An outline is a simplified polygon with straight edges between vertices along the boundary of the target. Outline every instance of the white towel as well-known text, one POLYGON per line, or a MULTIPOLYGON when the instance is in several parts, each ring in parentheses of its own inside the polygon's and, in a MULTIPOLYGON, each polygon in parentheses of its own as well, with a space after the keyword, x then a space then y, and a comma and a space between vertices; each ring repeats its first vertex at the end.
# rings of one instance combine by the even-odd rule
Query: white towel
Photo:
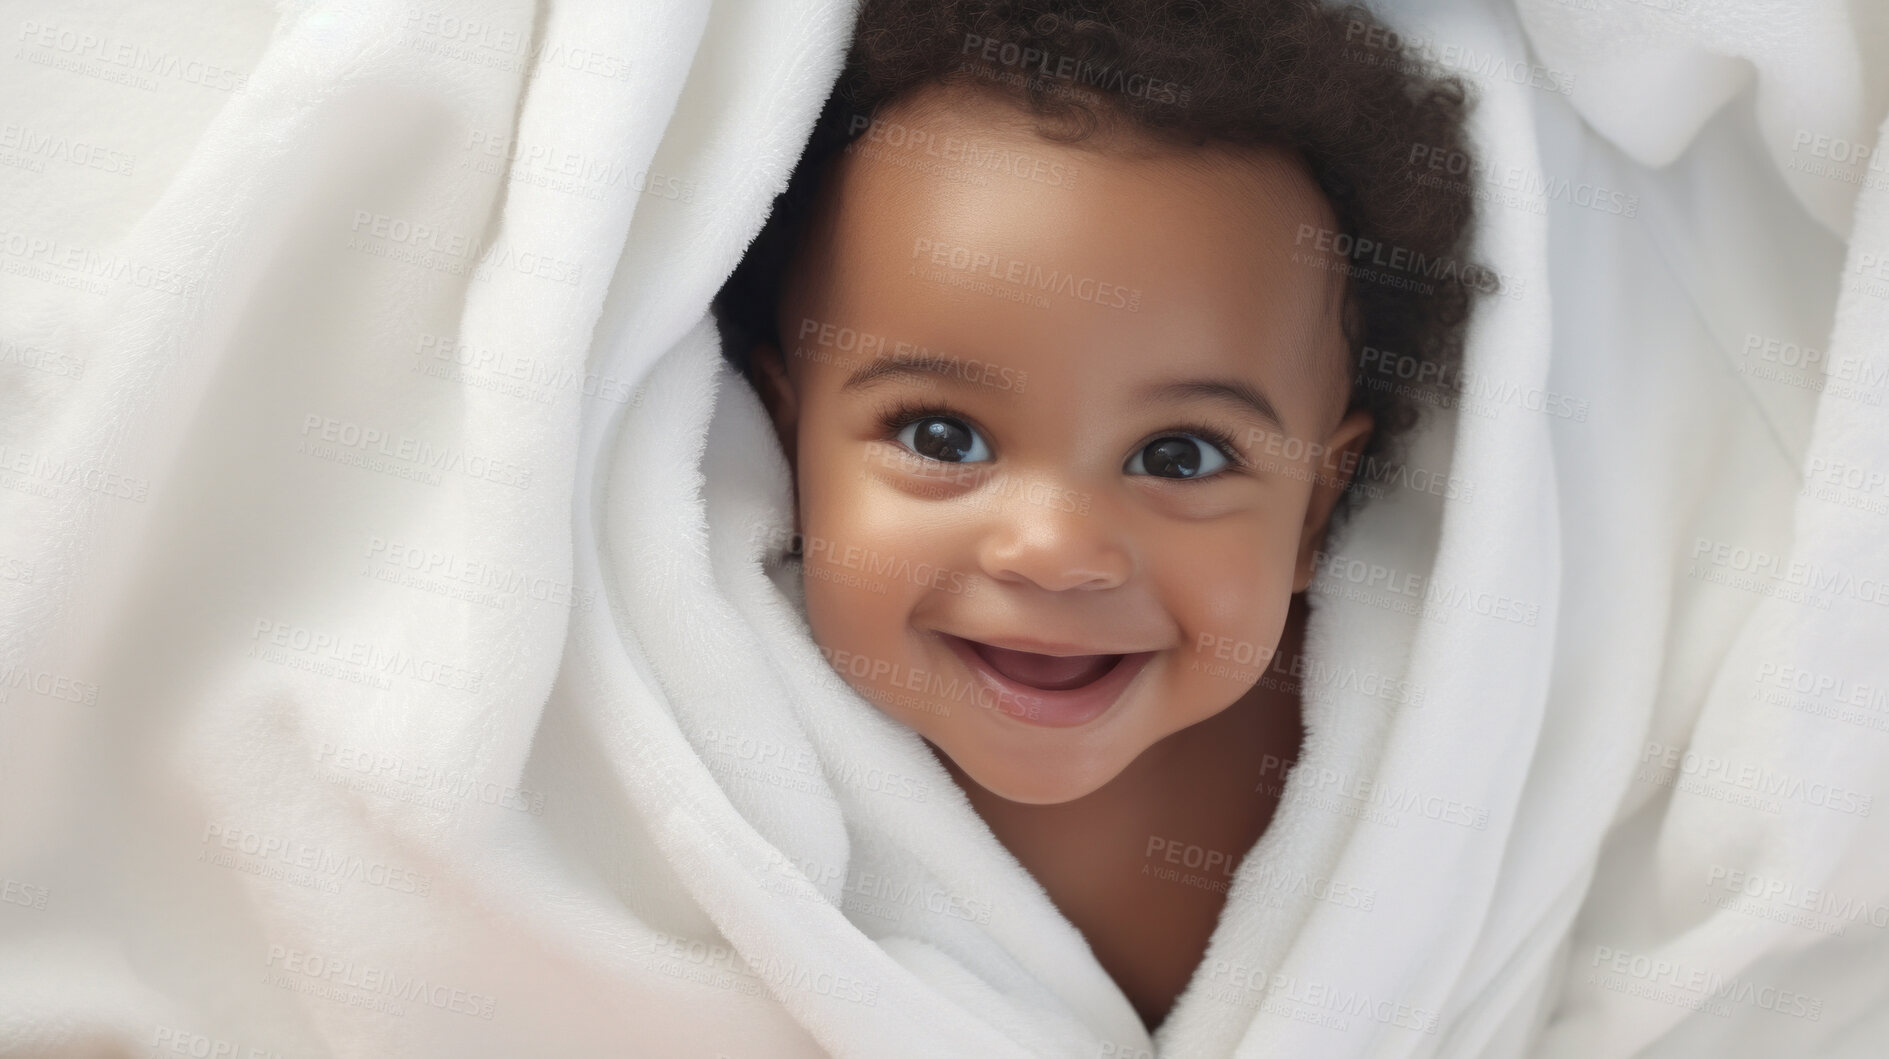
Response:
POLYGON ((1377 5, 1408 42, 1479 83, 1481 244, 1508 287, 1474 325, 1464 401, 1419 438, 1409 477, 1363 507, 1313 585, 1303 751, 1269 831, 1242 862, 1202 968, 1152 1037, 1084 943, 910 732, 852 692, 812 644, 779 545, 790 522, 787 468, 754 395, 725 366, 705 310, 790 172, 845 50, 852 5, 458 1, 448 6, 71 4, 9 17, 0 106, 0 953, 0 1053, 379 1055, 1492 1056, 1878 1054, 1889 1033, 1889 868, 1875 796, 1888 787, 1883 396, 1889 221, 1878 169, 1852 160, 1883 117, 1880 27, 1829 5, 1548 0, 1377 5))

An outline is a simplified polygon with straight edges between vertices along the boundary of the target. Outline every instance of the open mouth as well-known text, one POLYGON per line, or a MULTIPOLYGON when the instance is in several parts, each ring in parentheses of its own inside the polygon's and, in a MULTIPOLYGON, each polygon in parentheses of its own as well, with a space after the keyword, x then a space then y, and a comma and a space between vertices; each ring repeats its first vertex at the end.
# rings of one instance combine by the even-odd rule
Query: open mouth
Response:
POLYGON ((1063 728, 1085 724, 1110 711, 1136 677, 1158 653, 1053 655, 1000 647, 940 632, 940 637, 972 673, 984 690, 978 697, 979 705, 989 705, 995 712, 1028 724, 1063 728))
POLYGON ((967 640, 970 648, 995 671, 1019 684, 1045 691, 1073 690, 1093 683, 1109 673, 1126 655, 1115 654, 1057 656, 1003 648, 967 640))

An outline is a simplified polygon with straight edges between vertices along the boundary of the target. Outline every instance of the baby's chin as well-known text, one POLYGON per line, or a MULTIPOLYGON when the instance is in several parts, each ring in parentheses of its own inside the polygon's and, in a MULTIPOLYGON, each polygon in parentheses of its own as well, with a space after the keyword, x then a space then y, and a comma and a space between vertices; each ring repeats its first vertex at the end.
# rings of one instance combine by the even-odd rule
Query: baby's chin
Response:
POLYGON ((1076 801, 1104 787, 1123 771, 1117 768, 1096 776, 1060 782, 1042 782, 1027 778, 1020 788, 998 779, 988 782, 978 781, 975 775, 966 774, 983 789, 1007 801, 1019 804, 1047 806, 1065 804, 1076 801))
POLYGON ((979 745, 957 733, 920 733, 926 744, 962 788, 973 794, 967 783, 994 797, 1018 804, 1053 805, 1072 802, 1097 791, 1123 773, 1145 747, 1114 740, 1096 750, 1071 745, 1052 748, 994 747, 979 745))

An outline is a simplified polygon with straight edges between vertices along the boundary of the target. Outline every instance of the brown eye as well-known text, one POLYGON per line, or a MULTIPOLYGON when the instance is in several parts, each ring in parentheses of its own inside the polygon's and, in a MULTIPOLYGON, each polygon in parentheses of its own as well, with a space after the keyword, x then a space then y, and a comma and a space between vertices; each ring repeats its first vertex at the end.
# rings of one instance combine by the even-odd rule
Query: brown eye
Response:
POLYGON ((988 447, 973 429, 955 418, 936 416, 926 416, 914 420, 903 427, 897 435, 899 441, 914 452, 927 458, 945 462, 981 462, 989 457, 988 447))
POLYGON ((1124 469, 1129 473, 1176 479, 1190 479, 1217 471, 1228 464, 1226 457, 1212 444, 1188 435, 1171 435, 1154 440, 1135 453, 1124 469))

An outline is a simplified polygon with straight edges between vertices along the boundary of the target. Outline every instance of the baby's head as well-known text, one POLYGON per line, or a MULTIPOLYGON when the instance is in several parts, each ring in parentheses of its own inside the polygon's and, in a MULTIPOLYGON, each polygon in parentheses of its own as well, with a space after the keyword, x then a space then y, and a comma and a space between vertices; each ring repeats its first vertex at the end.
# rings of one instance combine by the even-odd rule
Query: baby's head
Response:
POLYGON ((1416 172, 1431 152, 1466 152, 1461 85, 1427 78, 1364 12, 1301 0, 1249 3, 866 0, 847 67, 786 193, 715 304, 729 354, 761 393, 793 468, 808 621, 830 663, 864 698, 917 731, 984 788, 1017 802, 1061 803, 1095 791, 1161 738, 1218 714, 1251 690, 1278 646, 1292 596, 1307 589, 1326 536, 1355 497, 1357 471, 1384 467, 1427 396, 1408 379, 1444 379, 1461 348, 1473 288, 1458 281, 1472 214, 1467 196, 1416 172), (1366 350, 1423 367, 1366 386, 1356 372, 1366 350))

